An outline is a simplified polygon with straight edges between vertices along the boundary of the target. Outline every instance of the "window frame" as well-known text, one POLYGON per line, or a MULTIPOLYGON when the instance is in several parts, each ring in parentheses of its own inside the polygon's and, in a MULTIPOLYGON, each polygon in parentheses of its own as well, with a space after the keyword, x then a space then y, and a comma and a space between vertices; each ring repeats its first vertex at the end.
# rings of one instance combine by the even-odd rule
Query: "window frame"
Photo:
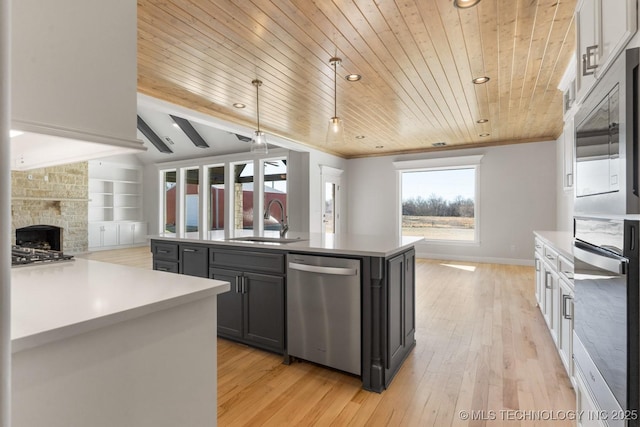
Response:
POLYGON ((474 189, 474 240, 455 240, 433 239, 424 238, 424 242, 431 244, 463 246, 479 246, 481 242, 480 235, 481 214, 480 203, 480 166, 483 155, 475 155, 473 156, 466 156, 439 158, 434 158, 392 162, 396 170, 397 185, 396 212, 396 228, 399 236, 403 237, 402 226, 402 174, 405 172, 422 172, 467 169, 474 169, 475 188, 474 189))

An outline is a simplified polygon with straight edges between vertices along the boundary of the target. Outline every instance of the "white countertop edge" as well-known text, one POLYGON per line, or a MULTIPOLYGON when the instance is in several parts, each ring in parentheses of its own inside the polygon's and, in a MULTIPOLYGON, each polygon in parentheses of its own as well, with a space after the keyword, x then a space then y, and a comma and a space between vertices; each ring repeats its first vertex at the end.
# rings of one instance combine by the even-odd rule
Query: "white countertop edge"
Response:
POLYGON ((13 338, 11 342, 12 349, 12 353, 15 353, 37 347, 46 344, 78 335, 121 322, 131 320, 142 316, 206 298, 217 296, 219 294, 230 290, 230 286, 229 282, 211 279, 212 287, 171 298, 91 319, 21 337, 13 338))
POLYGON ((302 239, 298 242, 284 243, 284 244, 269 242, 250 242, 239 240, 217 239, 202 239, 182 237, 155 235, 150 235, 149 240, 160 240, 181 243, 193 243, 197 244, 225 246, 240 248, 257 248, 268 249, 273 251, 307 253, 318 253, 330 255, 362 256, 377 257, 388 257, 413 247, 419 242, 425 239, 421 237, 405 237, 402 244, 394 245, 392 249, 386 250, 370 250, 350 247, 338 248, 329 248, 317 246, 310 246, 314 243, 307 239, 302 239))

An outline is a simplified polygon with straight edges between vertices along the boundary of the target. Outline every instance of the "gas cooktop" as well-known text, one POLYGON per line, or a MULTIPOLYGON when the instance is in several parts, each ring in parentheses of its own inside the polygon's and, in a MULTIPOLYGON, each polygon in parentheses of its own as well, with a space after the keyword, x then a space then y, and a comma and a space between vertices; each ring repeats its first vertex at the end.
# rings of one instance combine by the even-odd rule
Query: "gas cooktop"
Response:
POLYGON ((73 260, 73 256, 64 254, 60 251, 33 248, 21 246, 12 246, 12 266, 42 263, 68 261, 73 260))

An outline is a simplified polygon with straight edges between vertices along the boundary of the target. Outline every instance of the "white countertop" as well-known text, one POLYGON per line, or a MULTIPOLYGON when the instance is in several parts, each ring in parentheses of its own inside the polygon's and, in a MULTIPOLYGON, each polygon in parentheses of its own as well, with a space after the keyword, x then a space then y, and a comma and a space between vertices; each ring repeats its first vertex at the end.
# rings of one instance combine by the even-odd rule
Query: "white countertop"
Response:
POLYGON ((534 235, 541 239, 546 243, 555 249, 566 258, 573 261, 573 234, 569 232, 557 231, 534 231, 534 235))
MULTIPOLYGON (((352 255, 382 257, 386 257, 411 247, 424 238, 420 237, 399 237, 380 235, 331 234, 327 233, 309 233, 289 232, 286 237, 290 239, 300 239, 290 243, 252 242, 225 239, 223 232, 212 232, 202 238, 196 233, 189 233, 184 237, 178 237, 174 234, 168 234, 148 236, 152 239, 183 242, 213 244, 240 247, 266 248, 292 252, 302 252, 323 253, 337 255, 352 255)), ((252 236, 252 231, 248 231, 233 237, 243 237, 252 236)), ((262 237, 277 237, 278 233, 265 232, 262 237)))
POLYGON ((24 350, 136 317, 228 291, 230 287, 228 282, 137 268, 77 258, 73 261, 14 267, 11 271, 11 282, 12 302, 11 331, 13 352, 24 350))

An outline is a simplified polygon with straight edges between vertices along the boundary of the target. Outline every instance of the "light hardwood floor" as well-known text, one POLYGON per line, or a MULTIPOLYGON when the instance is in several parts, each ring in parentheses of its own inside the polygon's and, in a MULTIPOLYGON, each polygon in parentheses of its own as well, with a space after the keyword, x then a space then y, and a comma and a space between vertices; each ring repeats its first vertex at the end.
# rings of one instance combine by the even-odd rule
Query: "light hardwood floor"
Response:
MULTIPOLYGON (((422 260, 418 260, 416 267, 416 291, 417 345, 387 391, 380 394, 363 391, 357 378, 307 363, 283 364, 280 356, 218 339, 219 382, 218 387, 218 417, 220 426, 352 425, 357 426, 519 426, 571 426, 576 422, 568 420, 552 420, 530 421, 530 417, 561 418, 564 411, 575 411, 575 395, 535 301, 534 292, 534 271, 532 267, 422 260), (479 420, 462 420, 461 411, 478 411, 479 420)), ((81 257, 151 269, 151 256, 148 247, 96 252, 81 257)))

